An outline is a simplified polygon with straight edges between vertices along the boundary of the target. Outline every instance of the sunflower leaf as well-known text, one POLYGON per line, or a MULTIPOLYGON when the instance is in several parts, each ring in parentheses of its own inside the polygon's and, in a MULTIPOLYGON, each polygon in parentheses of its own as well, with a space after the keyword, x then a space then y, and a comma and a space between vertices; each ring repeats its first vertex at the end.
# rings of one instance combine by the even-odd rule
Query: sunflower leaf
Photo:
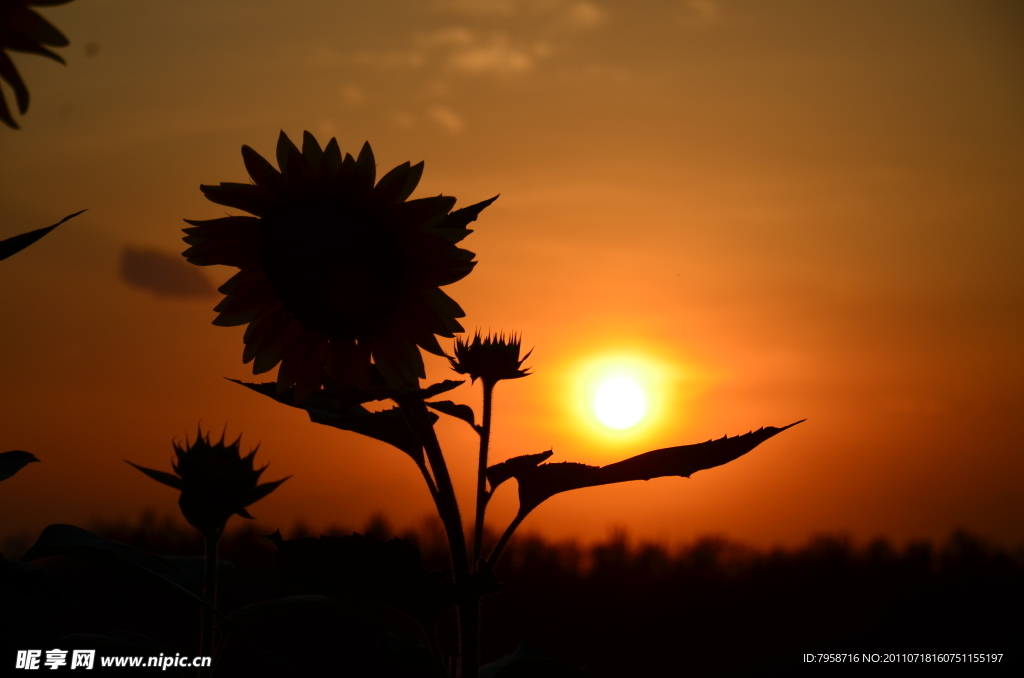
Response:
POLYGON ((51 226, 35 230, 25 233, 0 241, 0 260, 6 259, 37 241, 53 230, 58 226, 86 211, 85 209, 65 217, 55 224, 51 226))
POLYGON ((463 404, 457 404, 452 401, 446 400, 431 402, 427 400, 424 404, 435 410, 464 421, 474 428, 474 430, 478 430, 475 423, 475 414, 471 407, 463 404))
POLYGON ((360 434, 394 446, 407 454, 420 466, 424 463, 422 444, 414 431, 409 426, 399 407, 372 413, 359 405, 342 414, 329 413, 318 410, 307 410, 311 421, 360 434))
POLYGON ((493 475, 492 486, 510 477, 516 477, 519 487, 520 515, 527 514, 548 498, 561 492, 588 487, 668 476, 690 477, 695 472, 719 466, 734 460, 750 451, 766 440, 801 422, 796 422, 782 428, 768 427, 743 435, 695 444, 654 450, 604 467, 596 467, 575 463, 551 463, 539 465, 522 461, 501 471, 494 467, 488 471, 489 480, 493 475))
MULTIPOLYGON (((391 445, 403 451, 419 464, 423 463, 422 445, 398 408, 394 408, 377 412, 370 412, 360 405, 347 403, 322 391, 315 392, 300 404, 295 404, 295 392, 293 388, 277 395, 276 382, 254 384, 228 379, 284 404, 305 410, 313 422, 361 434, 391 445)), ((377 399, 376 395, 363 394, 364 402, 377 399)))
POLYGON ((17 473, 28 464, 41 461, 31 453, 20 450, 7 451, 9 452, 0 453, 0 481, 10 478, 17 473))
POLYGON ((486 476, 492 491, 502 483, 510 478, 525 474, 553 455, 553 451, 549 450, 541 453, 518 456, 492 466, 486 470, 486 476))
POLYGON ((45 557, 58 555, 75 557, 109 567, 123 568, 142 574, 183 594, 202 606, 215 609, 208 600, 198 592, 194 578, 167 559, 145 553, 128 545, 96 535, 76 526, 64 524, 53 524, 44 528, 37 541, 21 559, 26 562, 45 557))

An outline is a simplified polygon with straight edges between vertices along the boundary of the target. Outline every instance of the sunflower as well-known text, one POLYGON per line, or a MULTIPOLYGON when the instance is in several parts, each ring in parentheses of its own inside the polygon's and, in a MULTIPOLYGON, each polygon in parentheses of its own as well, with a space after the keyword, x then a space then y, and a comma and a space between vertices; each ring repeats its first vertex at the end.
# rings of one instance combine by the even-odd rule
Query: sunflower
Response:
POLYGON ((532 350, 520 359, 521 337, 511 333, 507 338, 502 334, 483 336, 477 330, 471 343, 459 338, 455 339, 454 356, 448 358, 454 372, 470 375, 473 382, 480 378, 486 383, 494 384, 501 380, 521 378, 530 374, 529 369, 522 369, 522 364, 532 354, 532 350))
POLYGON ((172 462, 174 474, 139 466, 131 462, 126 462, 158 482, 180 490, 179 505, 183 515, 189 523, 205 535, 221 536, 228 519, 234 514, 253 519, 245 508, 270 494, 289 477, 267 483, 257 484, 266 467, 254 468, 254 458, 259 446, 244 457, 240 454, 240 437, 228 445, 223 435, 218 443, 212 444, 208 433, 204 435, 200 427, 194 443, 185 442, 184 446, 173 443, 177 460, 172 462))
POLYGON ((375 184, 375 160, 369 143, 364 144, 357 158, 342 155, 334 138, 323 149, 309 132, 304 133, 301 152, 282 131, 277 146, 278 170, 248 146, 242 146, 243 160, 253 184, 228 183, 200 188, 210 201, 243 210, 255 216, 232 216, 206 221, 188 221, 185 256, 193 265, 230 265, 241 269, 219 289, 224 296, 213 324, 223 326, 248 325, 244 335, 243 363, 253 362, 254 375, 279 367, 277 385, 279 394, 294 386, 296 401, 304 400, 324 383, 324 375, 342 383, 368 385, 374 369, 392 385, 409 385, 425 375, 419 348, 444 357, 435 335, 451 338, 463 329, 456 319, 465 316, 461 308, 439 288, 463 279, 475 267, 474 254, 455 245, 471 232, 466 226, 495 198, 452 212, 456 199, 446 195, 407 201, 421 177, 423 164, 404 163, 390 171, 375 184))
MULTIPOLYGON (((23 114, 27 111, 29 100, 29 92, 13 63, 3 50, 26 52, 41 55, 63 64, 64 60, 57 54, 47 49, 44 45, 60 47, 69 45, 67 38, 57 29, 28 7, 36 5, 53 5, 64 4, 72 0, 0 0, 0 78, 8 83, 14 91, 19 112, 23 114)), ((19 129, 8 107, 2 92, 0 92, 0 120, 12 128, 19 129)))

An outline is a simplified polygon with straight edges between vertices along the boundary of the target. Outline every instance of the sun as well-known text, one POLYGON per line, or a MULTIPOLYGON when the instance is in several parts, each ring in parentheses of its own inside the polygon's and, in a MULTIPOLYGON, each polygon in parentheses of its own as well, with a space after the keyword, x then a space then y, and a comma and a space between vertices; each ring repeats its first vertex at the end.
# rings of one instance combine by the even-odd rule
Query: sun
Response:
POLYGON ((596 454, 619 454, 625 449, 644 445, 665 433, 666 427, 679 428, 687 419, 687 409, 681 396, 689 391, 684 383, 689 366, 677 356, 670 359, 641 347, 600 349, 567 363, 563 375, 564 390, 551 389, 562 397, 558 402, 566 416, 559 423, 566 433, 593 449, 596 454))
POLYGON ((647 408, 647 403, 644 393, 635 381, 622 377, 618 377, 606 381, 598 388, 593 401, 594 412, 600 422, 609 428, 618 429, 627 429, 637 424, 645 415, 647 408))

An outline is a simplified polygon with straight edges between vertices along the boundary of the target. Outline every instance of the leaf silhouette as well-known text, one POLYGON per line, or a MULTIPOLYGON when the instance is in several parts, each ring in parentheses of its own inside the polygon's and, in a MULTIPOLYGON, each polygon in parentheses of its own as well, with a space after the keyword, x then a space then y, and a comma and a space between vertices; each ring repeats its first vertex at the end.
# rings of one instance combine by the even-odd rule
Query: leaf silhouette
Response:
POLYGON ((58 226, 88 210, 82 210, 65 217, 55 224, 51 226, 38 229, 25 233, 0 241, 0 260, 5 259, 26 248, 46 235, 58 226))
POLYGON ((474 412, 470 406, 455 403, 451 401, 446 400, 444 401, 425 402, 425 405, 435 410, 456 418, 463 420, 479 432, 479 430, 475 423, 475 416, 474 412))
POLYGON ((553 455, 553 451, 549 450, 541 453, 525 455, 513 458, 487 468, 486 475, 492 491, 499 485, 510 478, 525 474, 553 455))
POLYGON ((105 538, 73 525, 53 524, 45 527, 36 542, 22 558, 23 562, 50 556, 59 555, 76 557, 109 567, 125 568, 145 575, 183 594, 204 607, 212 608, 212 604, 196 590, 197 583, 192 576, 167 559, 145 553, 126 544, 105 538))
POLYGON ((425 463, 422 445, 418 437, 408 424, 399 408, 394 408, 372 413, 360 404, 351 404, 337 400, 322 391, 315 392, 299 405, 295 404, 294 389, 289 389, 281 394, 277 394, 277 384, 273 382, 258 384, 230 380, 287 405, 305 410, 313 422, 361 434, 389 444, 405 452, 421 467, 425 463))
POLYGON ((725 464, 747 453, 766 440, 803 421, 781 427, 765 427, 743 435, 696 444, 666 448, 647 452, 616 463, 601 467, 569 462, 540 464, 551 452, 514 458, 489 468, 487 474, 493 488, 510 477, 516 477, 519 487, 520 517, 524 516, 548 498, 561 492, 588 487, 668 476, 688 477, 696 472, 725 464))
POLYGON ((0 454, 0 481, 4 480, 13 476, 29 463, 41 461, 31 453, 19 450, 8 451, 0 454))

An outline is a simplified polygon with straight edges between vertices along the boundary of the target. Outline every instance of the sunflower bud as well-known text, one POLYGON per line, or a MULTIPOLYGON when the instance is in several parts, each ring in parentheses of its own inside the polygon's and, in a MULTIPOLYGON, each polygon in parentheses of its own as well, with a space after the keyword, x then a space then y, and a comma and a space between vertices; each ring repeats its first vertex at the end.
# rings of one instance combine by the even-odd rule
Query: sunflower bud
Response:
POLYGON ((231 515, 236 514, 251 519, 246 507, 265 497, 288 478, 257 485, 260 476, 267 466, 254 469, 254 458, 258 447, 242 458, 240 454, 240 437, 230 444, 226 444, 223 436, 217 444, 211 444, 209 436, 199 429, 195 441, 189 445, 187 438, 183 447, 173 443, 177 459, 172 465, 176 475, 143 467, 127 462, 151 478, 180 491, 179 506, 187 522, 205 535, 219 537, 231 515))
POLYGON ((473 382, 480 377, 486 384, 493 384, 501 380, 521 378, 530 374, 529 369, 521 369, 522 364, 528 358, 532 350, 520 359, 521 337, 513 334, 506 338, 503 334, 483 336, 477 331, 472 341, 467 343, 460 337, 455 340, 454 357, 449 358, 453 370, 460 374, 469 374, 473 382))

